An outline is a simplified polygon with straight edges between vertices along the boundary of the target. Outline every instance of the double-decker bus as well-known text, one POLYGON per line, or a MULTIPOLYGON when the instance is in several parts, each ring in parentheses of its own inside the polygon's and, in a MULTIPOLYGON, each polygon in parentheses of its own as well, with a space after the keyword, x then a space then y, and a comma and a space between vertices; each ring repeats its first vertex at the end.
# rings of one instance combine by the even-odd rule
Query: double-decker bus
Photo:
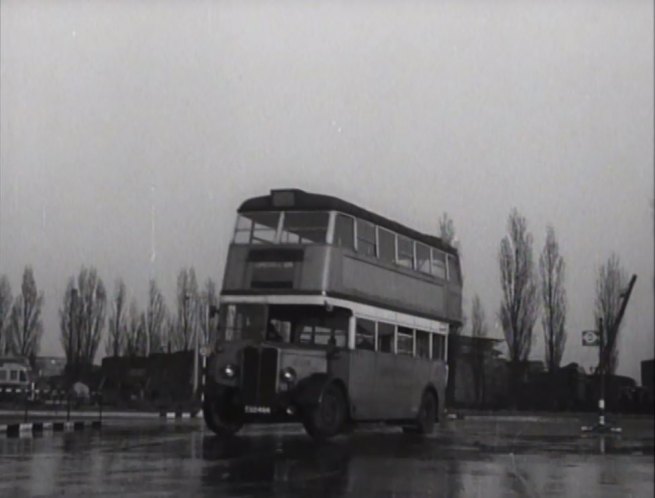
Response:
POLYGON ((359 421, 384 421, 402 426, 406 432, 430 433, 443 411, 447 378, 447 340, 449 327, 462 325, 462 284, 457 250, 436 237, 430 236, 334 197, 289 188, 247 200, 239 207, 233 239, 229 248, 220 300, 218 337, 208 360, 203 412, 207 426, 218 434, 234 434, 246 423, 257 420, 300 420, 309 434, 316 439, 330 438, 359 421))

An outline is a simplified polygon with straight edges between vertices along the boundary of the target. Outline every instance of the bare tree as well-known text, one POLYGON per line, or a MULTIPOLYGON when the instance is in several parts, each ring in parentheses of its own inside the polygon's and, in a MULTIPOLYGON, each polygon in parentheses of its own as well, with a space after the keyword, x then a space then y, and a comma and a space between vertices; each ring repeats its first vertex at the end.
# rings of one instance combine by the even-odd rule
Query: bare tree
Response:
POLYGON ((439 219, 439 236, 443 241, 452 246, 456 246, 456 235, 455 230, 454 223, 447 212, 444 212, 439 219))
POLYGON ((186 351, 192 349, 193 343, 193 339, 199 325, 198 288, 195 271, 192 267, 180 270, 177 281, 177 324, 175 336, 172 342, 175 350, 186 351))
POLYGON ((201 294, 200 299, 202 309, 200 315, 200 328, 202 332, 203 342, 213 343, 216 329, 213 320, 210 316, 210 311, 217 306, 218 301, 216 284, 213 279, 208 278, 205 283, 204 288, 201 294))
POLYGON ((175 316, 168 312, 167 312, 164 320, 162 345, 165 350, 169 354, 177 350, 176 347, 177 335, 177 320, 175 316))
POLYGON ((559 252, 559 248, 554 229, 548 226, 546 241, 540 257, 539 264, 541 280, 541 295, 543 306, 543 314, 541 320, 544 333, 546 366, 551 373, 555 372, 560 365, 566 341, 566 331, 565 327, 567 310, 566 293, 564 286, 565 270, 565 263, 559 252))
POLYGON ((109 332, 106 344, 106 354, 115 357, 123 356, 127 331, 126 314, 126 286, 121 278, 116 283, 115 289, 112 301, 112 307, 109 319, 109 332))
MULTIPOLYGON (((508 347, 513 381, 517 383, 521 376, 523 365, 528 359, 532 344, 533 328, 538 315, 539 301, 537 279, 533 261, 532 236, 527 230, 527 223, 525 218, 514 208, 508 217, 508 233, 501 241, 499 256, 502 296, 501 306, 498 315, 508 347)), ((511 393, 516 394, 518 385, 514 385, 511 393)))
MULTIPOLYGON (((449 378, 446 395, 448 403, 455 401, 455 384, 457 377, 457 363, 459 356, 459 338, 467 320, 466 313, 462 312, 462 324, 454 324, 449 327, 449 352, 448 356, 449 378)), ((439 219, 439 238, 448 244, 459 250, 459 244, 456 237, 454 222, 447 212, 444 212, 439 219)), ((460 276, 463 282, 463 275, 460 276)))
POLYGON ((127 331, 125 343, 125 355, 129 357, 145 356, 146 350, 146 344, 147 338, 146 333, 145 314, 139 311, 137 303, 135 299, 133 299, 130 305, 129 309, 127 331))
POLYGON ((147 308, 145 317, 146 331, 146 355, 155 352, 161 352, 163 344, 163 335, 166 315, 167 311, 164 298, 157 285, 154 279, 149 283, 149 295, 147 308))
POLYGON ((73 379, 77 378, 92 366, 101 339, 105 321, 107 297, 104 285, 95 268, 88 269, 82 266, 75 283, 74 277, 69 280, 62 307, 59 311, 60 316, 61 340, 67 359, 67 372, 73 379))
MULTIPOLYGON (((485 351, 479 339, 475 344, 472 367, 476 394, 476 401, 484 403, 484 375, 485 351)), ((478 294, 476 294, 472 302, 471 319, 471 331, 472 337, 478 339, 486 337, 488 332, 488 327, 486 321, 485 312, 478 294)))
POLYGON ((620 264, 619 258, 616 254, 612 254, 608 260, 599 268, 596 282, 595 319, 597 323, 602 319, 604 336, 603 344, 605 348, 609 344, 613 344, 612 351, 601 351, 602 355, 608 357, 607 369, 607 373, 612 374, 614 373, 618 364, 618 352, 616 345, 615 337, 618 332, 615 328, 617 324, 617 320, 621 304, 621 294, 626 284, 626 274, 620 264), (612 337, 608 336, 613 333, 612 337))
POLYGON ((43 292, 38 291, 34 277, 32 268, 28 266, 24 270, 21 288, 21 293, 16 298, 11 309, 9 324, 13 354, 34 360, 37 354, 43 329, 41 318, 41 313, 44 299, 43 292))
POLYGON ((8 349, 10 344, 9 338, 7 337, 8 331, 8 320, 13 300, 10 284, 7 275, 2 275, 0 278, 0 356, 3 356, 8 353, 8 349))

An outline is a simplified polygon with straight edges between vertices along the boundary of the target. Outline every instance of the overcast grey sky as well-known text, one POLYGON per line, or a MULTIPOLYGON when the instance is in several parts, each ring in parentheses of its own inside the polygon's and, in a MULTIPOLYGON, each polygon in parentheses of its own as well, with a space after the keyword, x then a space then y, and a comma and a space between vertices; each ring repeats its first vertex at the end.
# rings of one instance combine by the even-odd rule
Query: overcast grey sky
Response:
MULTIPOLYGON (((144 303, 149 277, 156 277, 172 309, 176 275, 181 266, 194 265, 201 281, 210 276, 220 282, 235 210, 243 199, 280 187, 296 187, 341 197, 425 232, 436 233, 438 216, 446 210, 454 219, 463 251, 467 307, 474 292, 480 294, 495 337, 503 337, 495 319, 500 300, 497 254, 510 208, 517 207, 526 217, 540 252, 548 222, 555 227, 566 262, 569 303, 568 341, 563 363, 596 364, 596 351, 580 346, 580 330, 593 327, 594 283, 598 266, 615 250, 627 271, 639 275, 620 341, 620 373, 639 377, 639 360, 653 357, 653 14, 651 0, 599 1, 321 1, 248 1, 48 2, 1 1, 0 182, 0 273, 8 274, 16 295, 24 265, 30 264, 46 297, 42 354, 61 354, 57 313, 67 280, 83 265, 95 265, 109 288, 123 276, 131 294, 144 303)), ((533 358, 543 359, 542 330, 537 326, 533 358)))

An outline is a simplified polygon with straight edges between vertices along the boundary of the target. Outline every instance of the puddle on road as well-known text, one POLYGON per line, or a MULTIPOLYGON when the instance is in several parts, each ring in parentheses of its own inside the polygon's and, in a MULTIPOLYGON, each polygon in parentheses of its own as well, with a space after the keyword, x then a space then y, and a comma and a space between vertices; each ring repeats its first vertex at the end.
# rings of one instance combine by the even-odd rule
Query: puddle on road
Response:
POLYGON ((429 496, 524 496, 532 494, 543 496, 616 495, 652 496, 653 467, 653 438, 634 439, 621 436, 568 435, 563 431, 545 436, 519 426, 514 432, 505 427, 465 424, 437 432, 429 438, 402 435, 397 429, 368 427, 321 445, 316 444, 298 428, 252 428, 237 437, 222 439, 201 430, 198 424, 125 427, 108 424, 101 432, 51 435, 27 440, 0 440, 0 495, 28 495, 49 494, 84 495, 90 491, 106 493, 139 495, 147 491, 158 496, 196 495, 217 496, 249 495, 350 496, 408 495, 429 496))

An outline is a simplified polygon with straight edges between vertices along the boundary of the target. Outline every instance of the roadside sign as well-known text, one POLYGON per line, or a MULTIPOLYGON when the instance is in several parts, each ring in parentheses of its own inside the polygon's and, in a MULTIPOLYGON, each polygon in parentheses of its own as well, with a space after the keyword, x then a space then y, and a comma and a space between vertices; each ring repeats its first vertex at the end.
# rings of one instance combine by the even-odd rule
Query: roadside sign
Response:
POLYGON ((600 346, 600 337, 598 331, 594 330, 586 330, 582 332, 582 346, 600 346))

